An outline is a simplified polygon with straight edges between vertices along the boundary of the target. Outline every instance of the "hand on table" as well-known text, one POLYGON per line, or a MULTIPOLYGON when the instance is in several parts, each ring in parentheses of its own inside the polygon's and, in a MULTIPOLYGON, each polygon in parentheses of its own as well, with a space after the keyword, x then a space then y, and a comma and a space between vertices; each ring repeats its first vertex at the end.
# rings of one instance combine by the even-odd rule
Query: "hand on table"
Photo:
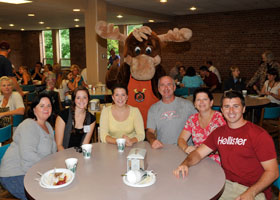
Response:
POLYGON ((153 149, 158 149, 163 147, 163 144, 158 140, 154 140, 151 145, 153 149))
POLYGON ((173 174, 178 178, 180 178, 180 172, 182 174, 182 178, 183 178, 188 175, 188 167, 185 165, 180 165, 177 169, 173 170, 173 174))
POLYGON ((125 142, 126 146, 132 146, 133 144, 132 140, 127 136, 125 135, 123 135, 123 138, 127 140, 125 142))

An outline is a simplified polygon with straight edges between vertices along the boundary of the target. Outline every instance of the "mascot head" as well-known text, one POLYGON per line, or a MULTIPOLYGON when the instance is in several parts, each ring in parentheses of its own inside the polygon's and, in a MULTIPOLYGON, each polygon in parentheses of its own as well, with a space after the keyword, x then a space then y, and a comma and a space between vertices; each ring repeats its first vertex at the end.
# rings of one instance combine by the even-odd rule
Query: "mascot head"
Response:
POLYGON ((143 26, 134 30, 128 37, 120 33, 118 27, 115 29, 113 24, 108 24, 103 21, 99 21, 96 26, 96 33, 101 37, 105 39, 112 39, 121 41, 125 42, 124 47, 124 62, 130 66, 130 72, 133 78, 137 80, 150 80, 155 76, 156 66, 160 64, 161 60, 161 42, 182 42, 187 41, 191 38, 192 34, 191 30, 186 28, 169 30, 166 34, 158 35, 154 32, 147 26, 143 26))

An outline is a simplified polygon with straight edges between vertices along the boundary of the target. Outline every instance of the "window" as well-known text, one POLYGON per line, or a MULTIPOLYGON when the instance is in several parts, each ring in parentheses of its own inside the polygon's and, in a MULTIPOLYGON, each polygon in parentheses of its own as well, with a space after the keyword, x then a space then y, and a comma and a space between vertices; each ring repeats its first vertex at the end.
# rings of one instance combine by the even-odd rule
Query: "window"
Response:
POLYGON ((43 36, 43 49, 44 47, 43 56, 43 64, 49 64, 53 65, 53 48, 52 43, 53 45, 52 36, 52 31, 50 30, 46 30, 48 31, 43 31, 42 38, 43 36))
POLYGON ((69 29, 61 29, 63 30, 59 30, 59 34, 60 48, 60 61, 61 67, 70 67, 71 64, 70 59, 70 44, 69 33, 69 29))
POLYGON ((129 35, 135 28, 139 28, 143 26, 142 24, 137 24, 139 25, 128 25, 127 28, 127 35, 129 35))

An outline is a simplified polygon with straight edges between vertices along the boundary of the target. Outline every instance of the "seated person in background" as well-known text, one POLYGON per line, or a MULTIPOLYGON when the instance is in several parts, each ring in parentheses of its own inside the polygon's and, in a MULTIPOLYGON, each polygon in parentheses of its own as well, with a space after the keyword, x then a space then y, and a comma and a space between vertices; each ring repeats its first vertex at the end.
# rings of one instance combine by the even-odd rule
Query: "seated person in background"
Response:
POLYGON ((266 80, 263 87, 261 91, 260 92, 256 86, 253 87, 257 92, 260 95, 266 95, 268 99, 269 99, 271 103, 270 102, 269 106, 279 106, 280 104, 280 85, 278 72, 276 69, 272 68, 267 71, 267 76, 268 80, 266 80))
POLYGON ((10 124, 10 117, 6 117, 8 116, 17 115, 24 115, 24 113, 25 109, 22 97, 19 93, 15 91, 13 93, 13 82, 8 76, 4 76, 0 78, 0 89, 1 93, 0 98, 0 104, 1 108, 0 117, 0 126, 3 127, 9 124, 10 124))
POLYGON ((112 49, 111 48, 110 53, 111 57, 110 55, 107 65, 107 69, 111 69, 109 68, 113 65, 117 65, 119 68, 120 64, 120 56, 115 53, 114 49, 112 49))
POLYGON ((175 80, 177 75, 179 74, 179 67, 183 65, 181 62, 177 61, 175 64, 175 66, 171 68, 170 73, 169 71, 169 76, 173 78, 175 80))
POLYGON ((25 66, 20 66, 19 68, 19 72, 22 76, 21 85, 32 85, 33 83, 30 75, 29 74, 27 70, 27 67, 25 66))
POLYGON ((53 70, 52 65, 48 64, 47 64, 45 65, 44 66, 43 75, 42 80, 42 84, 45 84, 45 81, 47 77, 54 74, 52 70, 53 70))
POLYGON ((18 126, 13 136, 13 141, 7 150, 4 156, 1 161, 0 170, 0 181, 3 187, 8 190, 11 194, 20 199, 27 199, 25 195, 24 188, 24 177, 28 169, 45 157, 56 152, 56 145, 54 139, 54 134, 53 130, 51 126, 47 121, 50 116, 52 112, 52 105, 49 97, 44 94, 40 94, 33 99, 30 110, 33 117, 25 120, 18 126))
POLYGON ((214 66, 212 61, 206 61, 206 66, 207 66, 209 71, 213 72, 217 77, 220 85, 222 82, 221 76, 217 68, 214 66))
MULTIPOLYGON (((153 149, 162 148, 164 144, 176 144, 178 137, 184 126, 186 121, 192 114, 197 113, 192 103, 189 101, 179 97, 175 97, 174 94, 176 87, 174 80, 168 76, 164 76, 159 79, 158 86, 159 93, 161 94, 162 98, 161 100, 151 106, 148 112, 147 128, 146 133, 146 137, 153 149)), ((190 139, 188 145, 192 145, 192 141, 190 139)))
POLYGON ((180 66, 179 69, 179 75, 178 73, 175 78, 175 82, 180 88, 180 83, 182 82, 183 78, 186 74, 186 71, 184 66, 180 66))
POLYGON ((267 71, 271 68, 273 68, 277 70, 278 71, 278 75, 280 78, 280 66, 279 62, 276 61, 274 56, 272 52, 270 51, 265 51, 262 55, 262 61, 260 65, 254 75, 249 82, 248 82, 246 87, 248 88, 252 86, 254 87, 254 86, 258 88, 260 91, 263 87, 264 83, 266 79, 267 71))
POLYGON ((73 90, 70 88, 74 88, 74 89, 78 87, 79 86, 83 86, 87 88, 88 87, 85 83, 82 76, 80 74, 80 67, 78 65, 74 64, 73 64, 70 69, 72 73, 73 77, 72 76, 72 80, 70 80, 69 85, 68 83, 70 89, 73 90))
POLYGON ((58 151, 64 150, 64 149, 72 147, 79 147, 83 144, 89 144, 92 136, 95 125, 95 120, 96 122, 95 116, 88 112, 88 105, 90 97, 87 88, 82 86, 78 86, 74 91, 72 95, 72 106, 69 108, 61 112, 58 116, 56 120, 55 129, 55 137, 58 151))
POLYGON ((182 87, 200 87, 205 83, 202 80, 200 76, 196 75, 196 72, 194 68, 190 66, 189 68, 188 66, 185 76, 183 78, 182 83, 179 85, 182 87))
POLYGON ((66 100, 66 96, 70 94, 69 92, 70 90, 68 86, 69 81, 72 79, 72 73, 71 71, 67 73, 67 75, 64 74, 64 77, 61 84, 61 88, 57 89, 59 90, 60 98, 61 102, 64 102, 66 100))
POLYGON ((219 86, 219 82, 217 77, 213 72, 209 71, 207 67, 205 66, 201 66, 199 70, 200 74, 201 77, 208 88, 209 88, 210 92, 212 92, 216 90, 219 86))
POLYGON ((41 72, 42 64, 41 62, 37 62, 35 66, 35 68, 33 72, 31 78, 32 76, 33 81, 34 80, 42 81, 43 75, 41 72))
POLYGON ((242 78, 239 77, 240 73, 240 71, 238 67, 236 66, 234 66, 230 68, 231 73, 230 74, 230 78, 225 81, 224 86, 224 91, 231 90, 229 89, 239 91, 246 90, 246 86, 242 79, 242 78))
POLYGON ((100 123, 100 135, 101 141, 107 143, 116 144, 116 139, 121 138, 126 138, 126 146, 132 146, 133 144, 144 140, 145 137, 144 124, 142 116, 138 108, 130 106, 126 104, 128 97, 128 93, 127 88, 121 85, 115 85, 112 90, 113 105, 108 107, 104 107, 101 114, 100 123))
POLYGON ((57 63, 56 62, 53 66, 53 72, 55 75, 56 80, 55 84, 55 88, 58 89, 62 87, 62 79, 63 81, 62 76, 62 74, 61 65, 57 63))
POLYGON ((211 153, 217 151, 219 152, 221 160, 221 165, 224 170, 226 177, 226 181, 225 188, 222 195, 219 199, 224 200, 261 199, 271 199, 272 195, 269 187, 279 175, 275 146, 271 137, 264 129, 252 123, 247 121, 243 118, 243 114, 245 111, 245 100, 242 94, 237 91, 230 91, 225 93, 221 100, 222 103, 221 108, 223 114, 227 122, 227 125, 219 127, 210 134, 203 144, 190 154, 173 173, 177 178, 181 174, 183 178, 188 174, 188 168, 198 163, 202 159, 211 153))
MULTIPOLYGON (((195 108, 200 112, 194 114, 190 116, 185 125, 178 139, 178 145, 184 152, 188 154, 200 146, 213 131, 217 128, 226 124, 221 113, 217 111, 212 110, 211 108, 213 104, 213 96, 207 88, 198 88, 194 93, 193 97, 193 101, 195 108), (191 136, 195 146, 188 146, 186 142, 191 136)), ((220 163, 220 158, 218 154, 211 154, 209 157, 216 161, 218 163, 220 163)))
MULTIPOLYGON (((42 93, 48 94, 51 98, 51 99, 53 106, 53 112, 55 115, 56 116, 62 109, 61 101, 60 100, 59 93, 54 90, 55 88, 56 80, 54 72, 53 74, 50 74, 46 79, 46 89, 41 92, 42 93)), ((52 125, 54 125, 54 119, 52 119, 51 124, 52 125)))

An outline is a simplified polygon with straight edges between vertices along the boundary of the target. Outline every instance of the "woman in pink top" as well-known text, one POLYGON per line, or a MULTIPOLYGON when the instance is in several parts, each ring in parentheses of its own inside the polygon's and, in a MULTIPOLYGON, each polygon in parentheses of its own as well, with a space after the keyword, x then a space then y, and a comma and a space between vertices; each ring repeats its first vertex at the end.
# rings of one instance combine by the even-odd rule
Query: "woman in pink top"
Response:
MULTIPOLYGON (((194 150, 203 143, 210 134, 218 127, 225 125, 226 123, 221 113, 217 111, 212 110, 213 100, 213 96, 207 88, 198 88, 194 93, 193 101, 195 107, 199 112, 190 116, 186 123, 184 128, 181 133, 178 139, 178 144, 181 149, 188 154, 194 150), (195 146, 188 146, 186 141, 192 136, 195 146)), ((218 154, 212 154, 208 157, 210 157, 217 162, 220 163, 220 158, 218 154)))

